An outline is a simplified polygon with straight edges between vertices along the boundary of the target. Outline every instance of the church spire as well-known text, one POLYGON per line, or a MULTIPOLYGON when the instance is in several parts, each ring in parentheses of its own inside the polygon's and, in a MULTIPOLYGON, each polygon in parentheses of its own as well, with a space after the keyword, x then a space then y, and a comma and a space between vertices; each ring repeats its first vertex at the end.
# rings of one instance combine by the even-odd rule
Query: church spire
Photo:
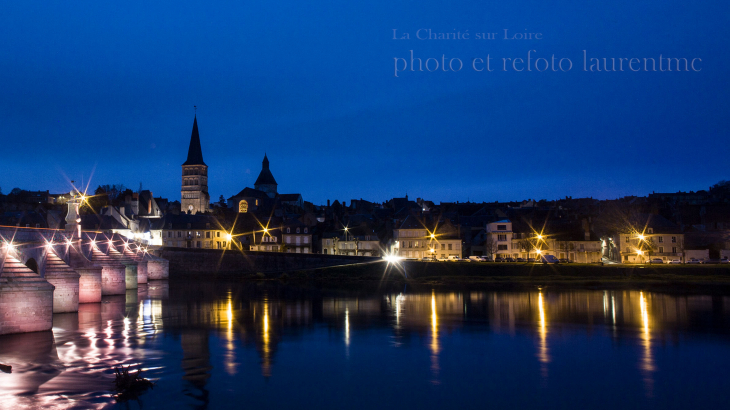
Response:
POLYGON ((200 140, 197 123, 197 115, 195 115, 187 159, 183 165, 206 165, 203 160, 203 158, 200 140))

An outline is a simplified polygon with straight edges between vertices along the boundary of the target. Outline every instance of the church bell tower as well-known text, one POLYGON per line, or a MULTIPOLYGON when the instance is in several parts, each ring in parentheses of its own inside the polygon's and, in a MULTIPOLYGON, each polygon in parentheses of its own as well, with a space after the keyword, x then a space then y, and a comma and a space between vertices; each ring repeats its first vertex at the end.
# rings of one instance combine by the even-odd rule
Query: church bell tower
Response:
POLYGON ((182 165, 181 211, 183 213, 188 213, 193 214, 207 212, 209 209, 210 198, 208 192, 208 166, 204 163, 197 123, 197 116, 195 116, 192 131, 187 159, 182 165))

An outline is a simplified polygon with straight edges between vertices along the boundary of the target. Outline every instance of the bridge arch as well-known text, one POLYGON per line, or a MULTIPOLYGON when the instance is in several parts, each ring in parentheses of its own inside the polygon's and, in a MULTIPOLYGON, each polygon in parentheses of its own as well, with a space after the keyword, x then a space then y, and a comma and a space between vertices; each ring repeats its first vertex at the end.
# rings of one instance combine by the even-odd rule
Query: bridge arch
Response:
POLYGON ((37 261, 33 258, 31 256, 25 263, 25 265, 30 269, 37 274, 39 274, 39 269, 37 261))

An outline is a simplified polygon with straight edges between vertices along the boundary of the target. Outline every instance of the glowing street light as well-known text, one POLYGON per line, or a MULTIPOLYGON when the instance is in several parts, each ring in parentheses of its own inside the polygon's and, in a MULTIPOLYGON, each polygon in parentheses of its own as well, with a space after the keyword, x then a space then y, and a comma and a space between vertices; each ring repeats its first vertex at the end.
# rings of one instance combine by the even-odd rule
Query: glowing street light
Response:
POLYGON ((638 239, 642 241, 645 240, 645 236, 643 234, 639 234, 638 237, 638 239))
POLYGON ((5 242, 4 245, 7 251, 13 251, 15 247, 15 245, 11 242, 5 242))
POLYGON ((229 243, 232 239, 232 235, 229 233, 228 232, 225 236, 227 241, 229 241, 229 243))
POLYGON ((53 248, 53 247, 55 244, 54 245, 53 241, 51 241, 46 243, 46 248, 49 249, 53 248))
POLYGON ((537 255, 541 255, 542 254, 542 250, 540 249, 535 249, 535 253, 536 251, 537 255))
POLYGON ((435 239, 435 235, 436 234, 432 233, 431 232, 430 237, 433 241, 435 239))
POLYGON ((538 240, 542 240, 543 239, 543 235, 542 234, 538 234, 537 237, 538 240))

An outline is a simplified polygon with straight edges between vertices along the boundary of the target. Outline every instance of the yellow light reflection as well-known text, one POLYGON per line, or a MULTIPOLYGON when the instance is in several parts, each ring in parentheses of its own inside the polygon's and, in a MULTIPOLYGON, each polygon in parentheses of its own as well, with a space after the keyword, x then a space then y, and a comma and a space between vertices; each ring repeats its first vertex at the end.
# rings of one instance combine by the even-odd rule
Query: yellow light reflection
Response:
POLYGON ((439 364, 439 355, 440 349, 438 337, 438 318, 435 294, 432 290, 431 305, 431 317, 432 333, 430 349, 431 349, 431 368, 433 376, 432 384, 441 384, 438 379, 440 367, 439 364))
POLYGON ((228 298, 226 309, 226 313, 227 329, 226 335, 227 345, 226 343, 227 352, 225 356, 225 362, 226 372, 230 375, 236 375, 235 350, 235 346, 233 342, 234 338, 233 335, 233 319, 232 302, 230 292, 228 298))
POLYGON ((648 306, 646 298, 643 292, 640 292, 640 309, 642 321, 642 331, 640 336, 643 349, 643 356, 640 365, 644 378, 646 393, 647 397, 653 397, 653 384, 654 386, 653 373, 655 369, 651 348, 650 321, 648 311, 648 306))
POLYGON ((263 331, 262 337, 263 343, 263 355, 262 372, 265 377, 269 377, 271 374, 271 356, 270 338, 269 329, 269 306, 268 299, 264 298, 263 331))
POLYGON ((541 364, 541 371, 543 378, 547 378, 548 372, 547 364, 550 362, 550 358, 547 343, 547 336, 546 319, 543 296, 541 290, 538 295, 539 326, 539 335, 540 339, 538 351, 538 359, 541 364))

